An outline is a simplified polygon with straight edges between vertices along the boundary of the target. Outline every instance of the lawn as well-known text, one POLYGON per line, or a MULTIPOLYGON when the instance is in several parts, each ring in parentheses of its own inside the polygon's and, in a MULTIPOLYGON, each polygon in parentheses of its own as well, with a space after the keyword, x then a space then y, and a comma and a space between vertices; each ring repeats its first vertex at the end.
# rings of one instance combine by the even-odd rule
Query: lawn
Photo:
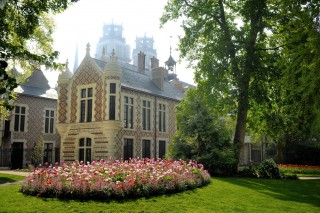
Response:
POLYGON ((25 177, 16 175, 6 174, 0 174, 0 184, 7 183, 9 183, 19 181, 25 179, 25 177))
POLYGON ((88 201, 84 202, 72 200, 63 200, 44 198, 40 198, 24 195, 19 192, 20 185, 15 185, 0 187, 0 212, 309 212, 320 212, 320 180, 273 180, 261 179, 239 178, 213 178, 212 183, 204 187, 191 191, 176 194, 130 200, 110 201, 104 202, 88 201))

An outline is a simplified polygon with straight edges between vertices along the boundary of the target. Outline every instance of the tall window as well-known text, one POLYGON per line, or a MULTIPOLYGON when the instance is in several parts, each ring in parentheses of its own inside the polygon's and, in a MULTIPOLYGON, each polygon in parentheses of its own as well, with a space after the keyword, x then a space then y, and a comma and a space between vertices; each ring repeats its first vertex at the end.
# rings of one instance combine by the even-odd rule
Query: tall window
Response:
POLYGON ((49 164, 53 163, 53 143, 44 143, 44 150, 43 161, 44 163, 48 162, 49 164))
POLYGON ((158 127, 160 132, 165 132, 166 130, 166 106, 163 104, 159 104, 159 115, 158 113, 159 118, 158 122, 159 126, 158 127))
POLYGON ((150 153, 151 154, 150 148, 151 146, 150 147, 150 143, 151 145, 150 140, 142 140, 142 158, 149 158, 151 157, 150 153))
POLYGON ((128 160, 129 158, 133 158, 133 139, 124 139, 124 160, 128 160))
POLYGON ((23 132, 25 131, 25 125, 26 111, 26 107, 20 106, 15 106, 14 117, 14 131, 23 132))
POLYGON ((85 89, 81 89, 80 112, 80 122, 91 122, 92 120, 92 113, 93 95, 93 88, 83 88, 85 89))
POLYGON ((54 120, 55 114, 54 110, 45 110, 45 133, 54 133, 54 120))
POLYGON ((165 157, 166 151, 166 141, 164 141, 160 140, 159 143, 159 158, 163 158, 162 159, 165 157))
POLYGON ((129 97, 131 98, 125 96, 124 99, 124 127, 127 128, 133 129, 133 98, 129 97))
POLYGON ((142 105, 142 126, 143 130, 151 130, 151 105, 150 101, 143 100, 142 105))
POLYGON ((109 119, 111 120, 115 120, 116 103, 116 95, 115 97, 116 91, 116 84, 114 83, 110 83, 110 95, 109 112, 109 119))
POLYGON ((91 138, 81 138, 79 142, 79 161, 83 161, 85 163, 89 161, 90 163, 91 159, 91 152, 92 142, 91 138))

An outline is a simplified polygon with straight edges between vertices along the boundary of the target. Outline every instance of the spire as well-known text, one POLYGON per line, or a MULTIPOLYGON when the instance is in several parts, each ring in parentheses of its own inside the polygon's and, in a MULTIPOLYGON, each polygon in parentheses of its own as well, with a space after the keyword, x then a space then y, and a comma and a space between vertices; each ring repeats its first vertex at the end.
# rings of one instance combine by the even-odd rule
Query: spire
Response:
POLYGON ((102 49, 102 53, 101 60, 105 62, 107 61, 106 53, 106 49, 104 46, 102 49))
POLYGON ((175 70, 174 69, 176 65, 176 62, 173 58, 171 54, 172 53, 171 40, 172 36, 170 36, 170 50, 169 52, 170 54, 168 59, 165 63, 166 66, 168 70, 175 73, 175 70))
POLYGON ((76 46, 75 58, 74 62, 73 73, 75 73, 78 67, 78 42, 76 46))
POLYGON ((86 51, 86 55, 89 55, 90 57, 90 45, 91 44, 87 43, 86 51))

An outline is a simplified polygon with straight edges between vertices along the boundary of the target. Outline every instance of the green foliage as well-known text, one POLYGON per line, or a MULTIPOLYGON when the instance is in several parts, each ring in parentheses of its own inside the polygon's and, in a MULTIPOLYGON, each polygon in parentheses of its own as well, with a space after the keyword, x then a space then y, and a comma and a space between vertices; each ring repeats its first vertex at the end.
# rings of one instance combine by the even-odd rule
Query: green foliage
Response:
POLYGON ((19 66, 26 71, 32 72, 35 67, 39 68, 40 65, 44 65, 48 67, 57 68, 63 66, 55 62, 55 60, 58 56, 59 53, 52 48, 53 42, 52 34, 54 27, 53 20, 49 14, 53 14, 62 12, 71 4, 79 0, 57 0, 35 1, 9 0, 4 2, 4 6, 0 8, 0 24, 1 28, 0 33, 0 80, 4 79, 6 81, 0 83, 0 92, 1 98, 0 105, 1 111, 12 109, 12 95, 13 89, 17 87, 17 81, 15 81, 15 77, 8 77, 7 72, 14 66, 19 66))
POLYGON ((274 163, 273 159, 266 159, 259 165, 258 174, 259 172, 259 177, 263 178, 274 179, 280 179, 281 177, 280 169, 279 168, 275 162, 274 163))
POLYGON ((218 115, 204 97, 203 93, 197 89, 189 89, 186 93, 185 97, 177 107, 177 111, 176 113, 178 130, 174 136, 171 144, 169 148, 169 156, 178 159, 183 159, 188 160, 193 159, 203 164, 210 174, 215 175, 231 175, 233 171, 232 167, 236 161, 234 155, 232 148, 231 139, 232 131, 227 127, 228 115, 225 119, 218 116, 218 115))
POLYGON ((37 142, 35 144, 34 149, 32 155, 32 161, 36 166, 42 163, 43 157, 44 147, 44 143, 42 135, 37 142))

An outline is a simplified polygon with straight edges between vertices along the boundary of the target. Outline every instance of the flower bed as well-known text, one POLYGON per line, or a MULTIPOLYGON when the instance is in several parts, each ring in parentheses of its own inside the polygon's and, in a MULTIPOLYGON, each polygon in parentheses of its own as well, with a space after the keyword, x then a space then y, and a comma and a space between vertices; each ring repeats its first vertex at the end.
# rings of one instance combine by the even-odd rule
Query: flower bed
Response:
POLYGON ((86 164, 77 161, 72 163, 63 163, 59 166, 49 166, 48 168, 36 169, 24 182, 20 190, 24 194, 34 195, 42 197, 52 197, 78 199, 103 199, 137 197, 178 192, 206 185, 210 182, 210 176, 206 170, 204 170, 202 165, 198 164, 194 161, 187 162, 182 160, 178 161, 173 160, 133 159, 129 161, 120 161, 109 159, 108 161, 102 160, 86 164))
POLYGON ((320 177, 320 166, 301 165, 292 164, 280 164, 278 165, 281 172, 287 174, 304 174, 315 175, 319 175, 320 177))

